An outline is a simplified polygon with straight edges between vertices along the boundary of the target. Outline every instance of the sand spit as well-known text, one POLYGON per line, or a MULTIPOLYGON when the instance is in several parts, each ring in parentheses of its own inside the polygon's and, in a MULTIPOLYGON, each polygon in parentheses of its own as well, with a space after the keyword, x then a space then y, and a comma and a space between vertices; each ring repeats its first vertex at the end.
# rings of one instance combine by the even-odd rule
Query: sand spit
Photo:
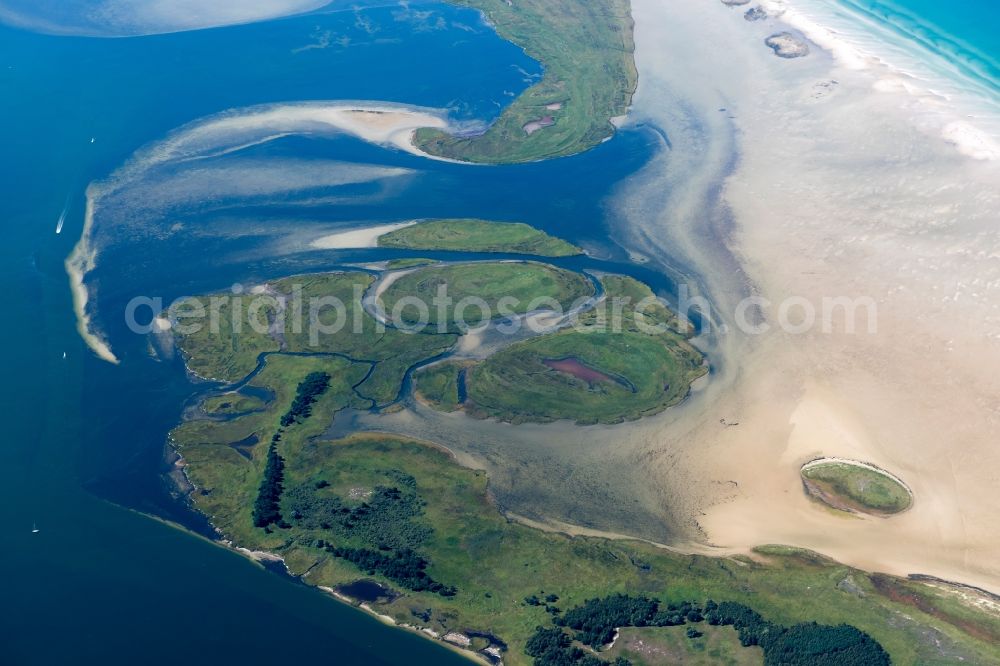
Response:
POLYGON ((77 324, 77 330, 89 348, 101 359, 115 364, 119 362, 105 339, 93 329, 87 309, 90 294, 84 283, 85 275, 96 266, 96 251, 90 247, 90 237, 94 213, 94 200, 91 188, 88 188, 85 218, 81 237, 64 264, 68 274, 77 324))
POLYGON ((617 194, 620 241, 689 278, 696 292, 708 295, 722 327, 700 341, 712 353, 713 380, 648 438, 637 429, 626 446, 637 492, 652 482, 672 514, 686 513, 694 536, 727 552, 743 552, 758 544, 781 543, 813 550, 860 568, 902 575, 927 574, 1000 592, 1000 496, 996 495, 1000 425, 1000 229, 999 163, 967 158, 937 132, 929 131, 945 114, 928 119, 925 104, 908 91, 874 86, 884 72, 867 65, 857 68, 824 50, 793 62, 773 57, 762 41, 782 25, 775 21, 749 22, 720 3, 633 1, 640 82, 634 105, 635 121, 663 129, 671 144, 617 194), (920 501, 889 521, 856 520, 819 510, 802 492, 799 469, 816 457, 844 457, 895 471, 920 501), (746 293, 765 299, 762 335, 750 335, 736 325, 734 308, 746 293), (870 330, 867 311, 860 312, 852 333, 845 312, 823 319, 823 299, 871 299, 877 312, 870 330), (797 332, 780 325, 782 302, 787 323, 800 322, 807 303, 818 313, 815 323, 797 332))
POLYGON ((415 225, 417 221, 382 225, 346 231, 324 236, 315 240, 310 244, 313 248, 326 250, 333 249, 348 249, 371 248, 378 246, 378 239, 382 236, 393 231, 415 225))
POLYGON ((138 152, 128 166, 132 168, 147 169, 152 164, 218 155, 294 134, 346 133, 371 143, 393 147, 415 154, 430 157, 413 146, 411 139, 414 132, 421 127, 447 129, 448 125, 442 113, 436 110, 381 102, 313 101, 293 103, 265 105, 234 109, 192 122, 171 133, 166 139, 151 144, 138 152))
POLYGON ((372 106, 370 107, 343 107, 330 110, 322 115, 322 120, 344 131, 370 142, 385 145, 390 145, 410 153, 434 159, 430 155, 421 151, 414 146, 412 139, 416 130, 424 127, 440 129, 447 129, 447 124, 440 115, 401 109, 389 106, 372 106))

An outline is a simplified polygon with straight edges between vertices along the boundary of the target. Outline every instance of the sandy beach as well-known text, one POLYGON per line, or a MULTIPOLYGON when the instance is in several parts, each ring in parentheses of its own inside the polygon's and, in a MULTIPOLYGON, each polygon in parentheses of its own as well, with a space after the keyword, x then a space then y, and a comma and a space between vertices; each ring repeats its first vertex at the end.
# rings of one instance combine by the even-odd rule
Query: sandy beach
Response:
POLYGON ((897 574, 924 573, 1000 591, 1000 453, 996 446, 1000 400, 1000 256, 996 220, 1000 214, 1000 163, 990 159, 991 139, 930 103, 915 80, 909 86, 889 85, 902 76, 881 64, 814 42, 807 58, 779 59, 763 43, 769 34, 804 27, 801 18, 789 26, 774 18, 753 23, 720 2, 633 0, 640 82, 631 123, 651 123, 665 131, 671 145, 618 195, 618 240, 689 276, 695 290, 709 297, 722 328, 703 342, 713 356, 714 375, 704 394, 689 404, 683 418, 664 425, 646 451, 651 479, 663 487, 664 500, 685 507, 703 540, 726 552, 774 542, 810 548, 854 566, 897 574), (818 456, 838 456, 872 463, 900 477, 914 491, 915 503, 908 512, 888 519, 841 517, 807 500, 798 476, 801 465, 818 456), (794 298, 786 319, 797 323, 809 306, 819 313, 824 298, 872 299, 878 309, 873 332, 863 314, 852 334, 843 315, 796 332, 782 331, 780 306, 794 298), (766 334, 748 335, 735 324, 736 305, 747 295, 763 296, 766 334))
POLYGON ((362 228, 323 236, 311 242, 311 247, 318 249, 352 249, 378 247, 378 238, 393 231, 415 225, 416 221, 388 224, 362 228))

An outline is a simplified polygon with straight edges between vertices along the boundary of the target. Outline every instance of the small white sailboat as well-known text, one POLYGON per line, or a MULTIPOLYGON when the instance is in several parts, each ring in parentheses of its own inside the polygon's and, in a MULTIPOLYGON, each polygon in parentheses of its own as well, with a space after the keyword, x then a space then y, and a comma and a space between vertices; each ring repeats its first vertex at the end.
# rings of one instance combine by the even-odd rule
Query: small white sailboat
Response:
POLYGON ((64 351, 62 354, 62 358, 64 361, 67 357, 67 352, 64 351))
POLYGON ((33 534, 38 533, 40 532, 39 528, 38 528, 36 523, 33 523, 33 526, 31 531, 33 534))
POLYGON ((93 136, 90 140, 91 145, 92 144, 95 143, 95 139, 96 140, 93 136))

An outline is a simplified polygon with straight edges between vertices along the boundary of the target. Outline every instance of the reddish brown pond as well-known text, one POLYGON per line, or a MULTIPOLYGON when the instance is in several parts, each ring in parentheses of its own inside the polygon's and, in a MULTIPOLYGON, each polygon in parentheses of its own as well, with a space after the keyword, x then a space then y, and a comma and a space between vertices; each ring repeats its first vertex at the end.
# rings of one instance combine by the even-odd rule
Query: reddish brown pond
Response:
POLYGON ((577 358, 573 357, 562 359, 546 359, 542 361, 544 365, 557 371, 566 373, 585 381, 592 383, 604 381, 615 382, 614 378, 586 365, 577 358))

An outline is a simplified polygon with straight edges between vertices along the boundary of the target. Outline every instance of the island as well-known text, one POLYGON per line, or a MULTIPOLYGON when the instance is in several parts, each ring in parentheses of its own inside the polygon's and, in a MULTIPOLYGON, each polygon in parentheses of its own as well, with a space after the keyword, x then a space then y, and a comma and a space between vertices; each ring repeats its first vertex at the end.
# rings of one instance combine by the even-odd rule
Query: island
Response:
POLYGON ((693 382, 708 372, 702 355, 688 341, 692 329, 659 301, 648 286, 628 276, 606 274, 599 277, 604 300, 579 316, 578 326, 515 343, 481 361, 443 362, 421 368, 415 374, 419 395, 426 404, 443 411, 465 410, 471 416, 517 423, 573 419, 577 424, 616 423, 654 414, 685 399, 693 382), (615 315, 606 306, 610 302, 622 305, 614 322, 608 320, 615 315))
POLYGON ((583 303, 595 294, 593 284, 582 274, 540 263, 539 262, 480 262, 439 265, 418 269, 395 277, 378 296, 381 307, 399 325, 410 325, 422 319, 433 328, 443 327, 453 331, 476 327, 491 319, 520 315, 536 310, 555 310, 566 312, 583 303), (442 319, 442 311, 435 301, 439 297, 449 299, 442 319))
POLYGON ((435 260, 424 258, 403 258, 399 259, 393 259, 386 262, 386 267, 391 270, 398 270, 428 265, 435 263, 435 260))
POLYGON ((511 253, 549 257, 561 257, 577 255, 583 253, 580 248, 526 224, 513 222, 498 222, 475 219, 440 219, 423 221, 415 225, 407 226, 379 236, 378 247, 410 249, 490 253, 511 253))
POLYGON ((616 423, 656 413, 682 400, 688 393, 691 383, 706 372, 700 353, 676 340, 664 340, 645 334, 628 332, 599 334, 571 331, 536 338, 507 348, 474 367, 468 375, 468 414, 514 422, 571 419, 582 425, 593 423, 616 423))
POLYGON ((498 34, 523 48, 527 54, 542 63, 545 69, 542 78, 507 106, 496 121, 482 132, 450 134, 439 129, 427 128, 416 131, 415 145, 427 154, 461 161, 498 164, 525 162, 570 155, 589 149, 613 135, 615 118, 626 115, 638 80, 634 59, 633 27, 628 0, 449 0, 455 4, 481 9, 498 34))
POLYGON ((888 516, 900 513, 911 507, 913 500, 913 494, 901 479, 873 465, 851 460, 835 458, 822 458, 811 461, 802 467, 801 474, 805 491, 812 498, 831 508, 849 513, 888 516))

